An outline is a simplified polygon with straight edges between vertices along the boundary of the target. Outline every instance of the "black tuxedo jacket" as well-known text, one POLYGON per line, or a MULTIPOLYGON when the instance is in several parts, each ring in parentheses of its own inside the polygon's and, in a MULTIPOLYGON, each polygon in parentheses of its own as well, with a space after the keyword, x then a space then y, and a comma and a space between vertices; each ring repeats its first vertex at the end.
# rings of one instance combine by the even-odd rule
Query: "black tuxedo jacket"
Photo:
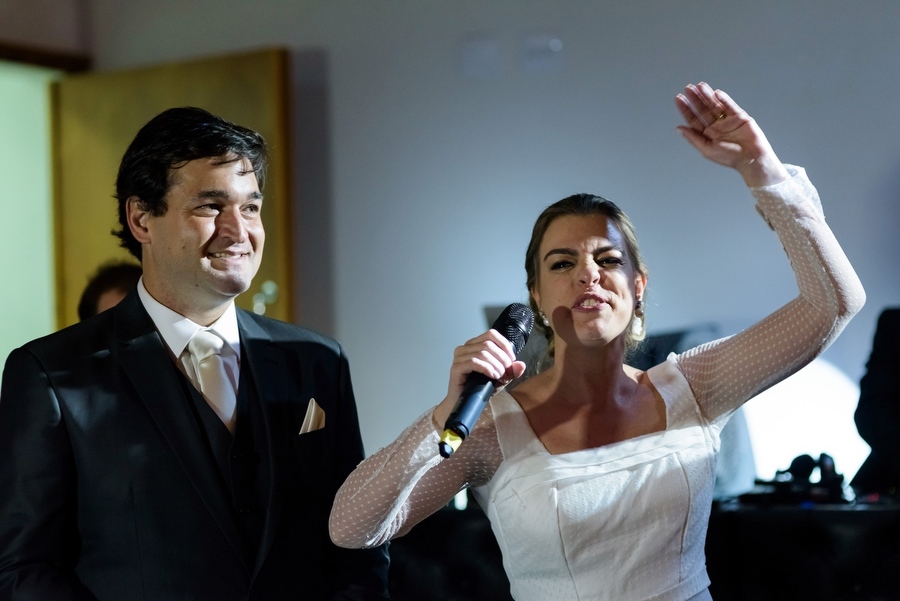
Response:
POLYGON ((859 434, 871 447, 870 455, 859 469, 851 484, 859 494, 875 493, 900 495, 900 307, 883 310, 879 317, 865 374, 860 382, 860 396, 855 415, 855 421, 859 434))
POLYGON ((0 599, 148 601, 177 600, 281 600, 379 599, 386 592, 387 548, 364 551, 339 549, 330 542, 326 526, 334 494, 345 477, 364 456, 346 358, 338 343, 298 327, 238 311, 242 351, 241 386, 253 386, 264 439, 255 441, 264 449, 267 505, 262 511, 262 530, 258 552, 248 553, 235 506, 198 420, 188 387, 134 291, 122 303, 92 319, 31 342, 9 354, 0 391, 0 599), (325 411, 325 428, 299 435, 311 397, 325 411))

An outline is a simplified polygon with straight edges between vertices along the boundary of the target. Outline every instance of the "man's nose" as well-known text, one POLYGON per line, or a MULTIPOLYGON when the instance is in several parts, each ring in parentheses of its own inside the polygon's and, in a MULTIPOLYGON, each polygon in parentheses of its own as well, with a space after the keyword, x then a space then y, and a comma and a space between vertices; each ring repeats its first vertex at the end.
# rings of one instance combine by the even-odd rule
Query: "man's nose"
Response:
POLYGON ((219 236, 228 238, 238 242, 243 242, 247 236, 247 228, 242 215, 238 207, 224 209, 219 215, 217 219, 217 224, 219 236))

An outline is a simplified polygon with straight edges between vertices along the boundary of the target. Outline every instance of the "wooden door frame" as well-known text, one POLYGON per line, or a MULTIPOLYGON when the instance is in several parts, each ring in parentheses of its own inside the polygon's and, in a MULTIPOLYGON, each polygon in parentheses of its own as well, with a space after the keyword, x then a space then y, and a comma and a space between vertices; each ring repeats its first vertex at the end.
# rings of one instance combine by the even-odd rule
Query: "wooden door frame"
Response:
POLYGON ((92 67, 92 57, 84 54, 58 51, 0 41, 0 60, 20 63, 54 69, 71 73, 77 73, 89 71, 92 67))

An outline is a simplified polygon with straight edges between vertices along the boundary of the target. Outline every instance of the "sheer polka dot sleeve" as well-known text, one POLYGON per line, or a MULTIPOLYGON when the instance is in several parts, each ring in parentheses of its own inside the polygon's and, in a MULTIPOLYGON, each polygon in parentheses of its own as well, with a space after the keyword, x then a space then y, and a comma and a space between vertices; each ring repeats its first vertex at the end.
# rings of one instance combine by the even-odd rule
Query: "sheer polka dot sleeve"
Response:
POLYGON ((471 434, 450 458, 443 459, 438 452, 439 435, 432 419, 433 410, 429 410, 404 431, 394 442, 360 463, 347 479, 336 495, 329 522, 331 538, 339 547, 364 548, 377 546, 393 538, 404 535, 416 524, 444 506, 462 489, 488 482, 501 462, 502 456, 489 403, 471 434))
POLYGON ((748 399, 799 370, 826 349, 865 302, 865 294, 857 276, 825 221, 818 195, 802 168, 787 166, 792 178, 775 185, 752 189, 759 212, 778 236, 790 261, 798 285, 799 295, 765 319, 736 335, 699 346, 680 355, 677 360, 707 418, 711 420, 727 416, 748 399))

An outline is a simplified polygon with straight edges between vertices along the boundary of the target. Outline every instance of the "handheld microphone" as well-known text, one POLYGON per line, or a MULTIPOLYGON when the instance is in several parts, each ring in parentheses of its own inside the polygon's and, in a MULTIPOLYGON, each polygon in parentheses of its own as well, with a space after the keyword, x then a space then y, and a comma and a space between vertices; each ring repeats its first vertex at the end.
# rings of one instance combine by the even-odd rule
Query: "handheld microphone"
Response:
MULTIPOLYGON (((482 411, 495 390, 494 382, 484 374, 473 372, 467 376, 466 382, 455 407, 445 423, 445 428, 439 443, 439 452, 445 458, 450 456, 470 433, 482 411)), ((505 308, 491 326, 511 342, 516 356, 523 349, 533 326, 534 318, 532 311, 526 306, 520 303, 513 303, 505 308)))

